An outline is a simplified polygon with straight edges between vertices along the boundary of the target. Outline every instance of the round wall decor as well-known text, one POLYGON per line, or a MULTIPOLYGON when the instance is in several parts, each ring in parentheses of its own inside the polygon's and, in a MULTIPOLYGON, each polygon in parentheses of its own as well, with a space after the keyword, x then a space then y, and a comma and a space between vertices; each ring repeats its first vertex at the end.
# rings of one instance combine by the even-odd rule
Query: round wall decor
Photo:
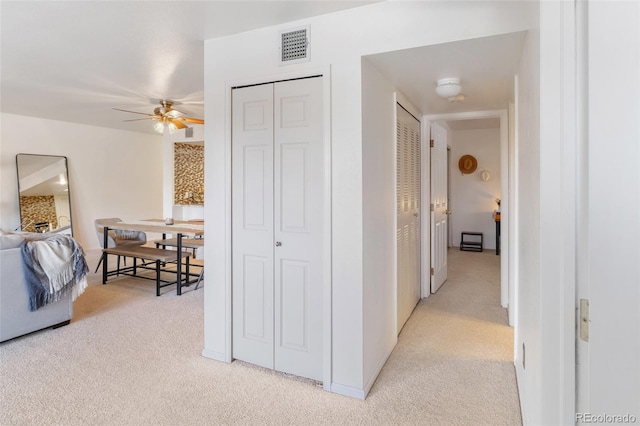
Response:
POLYGON ((468 174, 472 173, 476 170, 477 166, 477 161, 474 156, 468 155, 463 155, 460 159, 458 164, 460 171, 464 174, 468 174))

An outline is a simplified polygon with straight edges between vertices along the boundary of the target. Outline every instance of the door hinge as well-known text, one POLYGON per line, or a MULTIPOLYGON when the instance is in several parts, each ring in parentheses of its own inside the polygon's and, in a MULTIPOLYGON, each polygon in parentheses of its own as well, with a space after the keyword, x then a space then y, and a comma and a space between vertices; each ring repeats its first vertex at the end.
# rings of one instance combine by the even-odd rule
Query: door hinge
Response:
POLYGON ((435 274, 435 271, 433 267, 431 268, 430 269, 430 274, 433 275, 435 274))
POLYGON ((430 204, 430 211, 434 211, 434 204, 430 204))
POLYGON ((579 327, 580 335, 581 339, 587 342, 589 341, 589 327, 590 323, 589 314, 589 299, 580 299, 579 327))
POLYGON ((430 141, 430 147, 432 147, 433 149, 434 145, 434 141, 432 138, 430 141))

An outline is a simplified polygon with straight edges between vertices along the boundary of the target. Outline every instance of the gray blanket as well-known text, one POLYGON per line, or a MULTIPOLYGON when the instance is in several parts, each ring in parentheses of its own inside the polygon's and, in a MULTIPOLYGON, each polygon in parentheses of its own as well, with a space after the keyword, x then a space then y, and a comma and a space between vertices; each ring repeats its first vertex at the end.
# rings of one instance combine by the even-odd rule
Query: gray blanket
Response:
POLYGON ((22 257, 24 265, 23 269, 29 297, 29 311, 34 311, 48 304, 58 301, 73 289, 76 284, 82 283, 82 291, 86 285, 86 275, 89 271, 82 248, 71 236, 62 234, 25 234, 25 239, 21 246, 22 257))

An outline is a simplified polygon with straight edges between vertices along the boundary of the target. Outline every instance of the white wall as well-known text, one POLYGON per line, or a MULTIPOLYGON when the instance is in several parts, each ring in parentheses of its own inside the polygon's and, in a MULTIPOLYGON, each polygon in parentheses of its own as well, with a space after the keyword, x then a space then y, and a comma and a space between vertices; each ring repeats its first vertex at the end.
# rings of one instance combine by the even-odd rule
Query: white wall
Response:
POLYGON ((396 149, 396 135, 394 86, 364 58, 362 64, 362 122, 363 212, 363 281, 364 353, 387 355, 381 357, 371 358, 365 357, 364 368, 364 377, 371 382, 365 383, 365 391, 369 389, 397 341, 397 272, 395 267, 396 223, 395 213, 397 208, 395 167, 396 149))
MULTIPOLYGON (((517 121, 515 105, 515 87, 518 87, 514 77, 514 84, 513 97, 509 103, 508 116, 508 202, 508 218, 506 226, 508 232, 509 246, 506 255, 508 263, 508 311, 509 325, 514 327, 518 309, 517 302, 517 293, 518 289, 516 281, 517 273, 517 254, 514 243, 519 241, 517 231, 518 213, 516 208, 518 196, 516 189, 518 180, 517 157, 517 147, 516 143, 517 121)), ((514 354, 516 353, 514 341, 514 354)), ((502 222, 500 226, 505 226, 502 222)), ((504 258, 500 261, 504 262, 504 258)), ((503 252, 501 255, 505 256, 503 252)))
MULTIPOLYGON (((529 33, 518 71, 517 108, 517 213, 517 280, 516 367, 524 424, 573 424, 575 420, 576 382, 575 378, 576 276, 576 120, 575 25, 576 21, 575 2, 541 2, 533 5, 540 29, 529 33)), ((615 394, 617 389, 608 388, 608 392, 615 394)))
MULTIPOLYGON (((531 30, 527 36, 518 70, 517 105, 518 116, 517 131, 517 186, 514 190, 518 193, 516 210, 518 215, 516 232, 519 238, 512 247, 517 251, 517 298, 518 310, 515 329, 515 363, 521 400, 523 423, 534 425, 540 420, 541 405, 540 360, 539 352, 540 338, 539 318, 540 314, 539 279, 540 275, 539 206, 540 193, 539 184, 540 173, 539 154, 539 126, 540 120, 539 97, 539 31, 531 30), (523 360, 523 343, 526 348, 526 360, 523 360)), ((531 13, 536 17, 539 12, 535 10, 531 13)))
POLYGON ((124 219, 137 219, 162 216, 162 137, 152 135, 2 113, 0 117, 1 122, 0 183, 0 228, 14 230, 19 224, 19 211, 15 159, 16 154, 24 153, 67 156, 68 160, 70 190, 74 235, 85 250, 98 249, 99 245, 93 221, 98 218, 118 216, 124 219))
MULTIPOLYGON (((521 2, 469 2, 452 4, 443 2, 384 2, 283 25, 205 41, 205 82, 206 122, 222 124, 205 128, 206 233, 214 245, 207 245, 206 262, 212 266, 211 283, 205 287, 205 356, 231 361, 230 309, 231 305, 230 226, 230 87, 236 84, 246 84, 304 75, 330 68, 331 88, 330 96, 331 112, 330 120, 332 175, 332 251, 331 314, 332 323, 331 390, 361 397, 365 395, 365 385, 373 380, 364 376, 365 366, 379 365, 387 354, 380 352, 364 352, 364 274, 365 256, 378 256, 373 251, 365 253, 363 246, 364 232, 372 232, 368 225, 365 229, 363 191, 368 182, 364 180, 362 122, 361 59, 364 55, 528 29, 530 16, 524 12, 521 2), (310 25, 311 62, 281 67, 278 62, 279 44, 279 31, 306 24, 310 25)), ((373 264, 374 258, 365 261, 373 264)))
POLYGON ((478 129, 469 130, 448 131, 451 135, 451 204, 449 208, 453 212, 450 217, 453 241, 453 246, 459 247, 461 238, 461 231, 483 232, 485 249, 495 249, 495 224, 492 213, 499 208, 494 198, 501 198, 500 129, 478 129), (458 160, 464 155, 471 155, 475 157, 478 165, 476 171, 470 174, 462 174, 458 167, 458 160), (486 182, 481 180, 480 173, 484 170, 490 171, 491 179, 486 182))
POLYGON ((539 346, 532 349, 539 351, 540 375, 536 380, 541 394, 540 415, 536 422, 546 424, 567 424, 574 421, 575 404, 575 243, 576 212, 575 159, 575 2, 540 2, 540 38, 539 159, 539 193, 539 281, 537 290, 539 295, 539 346))

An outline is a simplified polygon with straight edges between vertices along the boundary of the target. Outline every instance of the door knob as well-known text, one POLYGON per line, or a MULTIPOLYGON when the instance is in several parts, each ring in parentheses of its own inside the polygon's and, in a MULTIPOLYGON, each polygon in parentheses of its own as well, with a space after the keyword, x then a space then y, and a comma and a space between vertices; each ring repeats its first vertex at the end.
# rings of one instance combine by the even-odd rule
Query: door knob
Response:
POLYGON ((418 217, 419 216, 418 213, 414 213, 413 215, 414 217, 418 217))
POLYGON ((278 247, 282 246, 282 242, 278 241, 276 243, 275 241, 275 246, 278 247))
POLYGON ((452 214, 452 211, 447 209, 445 212, 445 214, 449 215, 452 214))

